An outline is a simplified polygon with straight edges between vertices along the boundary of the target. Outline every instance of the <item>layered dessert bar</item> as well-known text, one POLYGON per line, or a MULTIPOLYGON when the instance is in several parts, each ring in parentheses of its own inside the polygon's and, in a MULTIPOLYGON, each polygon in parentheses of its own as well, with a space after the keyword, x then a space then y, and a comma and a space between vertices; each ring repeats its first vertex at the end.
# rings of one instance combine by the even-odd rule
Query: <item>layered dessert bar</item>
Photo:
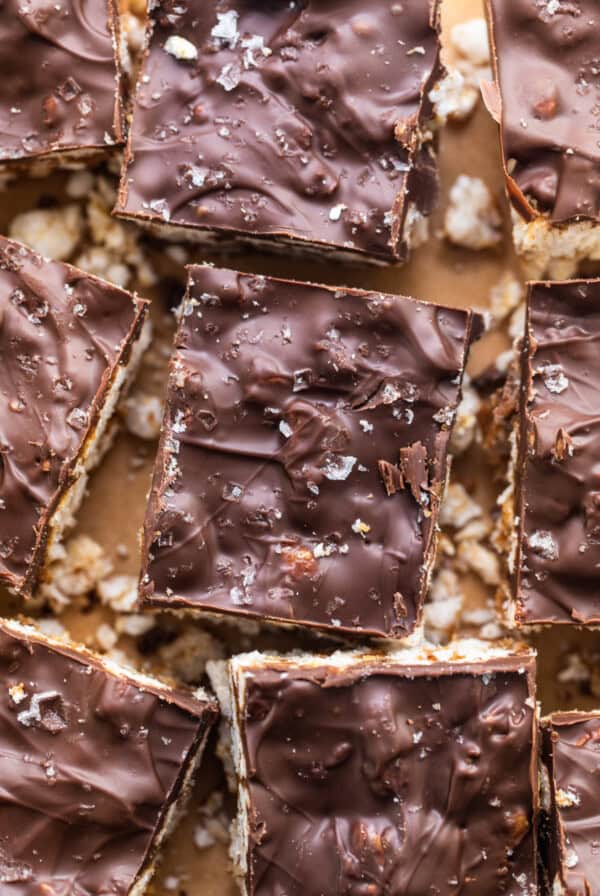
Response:
POLYGON ((529 277, 561 279, 576 275, 582 261, 600 263, 600 148, 598 114, 600 86, 600 11, 597 0, 580 0, 576 2, 528 0, 487 0, 495 84, 484 87, 484 98, 492 114, 499 123, 507 189, 513 207, 514 241, 529 277))
POLYGON ((22 169, 23 164, 34 173, 44 173, 52 166, 78 164, 103 155, 124 140, 117 0, 63 0, 59 3, 51 3, 46 0, 5 0, 0 9, 0 86, 0 166, 0 172, 22 169))
POLYGON ((537 730, 533 655, 523 647, 460 640, 449 647, 405 649, 386 653, 339 653, 331 656, 246 654, 209 668, 220 699, 238 781, 238 814, 232 830, 232 858, 243 895, 248 896, 284 893, 288 896, 336 896, 343 893, 419 896, 426 894, 471 893, 475 896, 536 896, 537 730))
POLYGON ((514 545, 512 618, 518 624, 565 623, 593 625, 600 624, 600 486, 598 476, 600 457, 600 419, 598 413, 598 384, 600 380, 600 280, 532 283, 528 297, 526 331, 522 351, 522 378, 514 476, 516 541, 514 545))
POLYGON ((439 0, 371 0, 330 0, 325 7, 317 0, 265 3, 261 0, 207 0, 182 4, 175 0, 163 0, 151 7, 149 36, 137 91, 126 162, 116 212, 171 237, 187 238, 218 247, 258 245, 262 248, 335 255, 349 259, 385 263, 404 261, 410 246, 426 236, 425 221, 436 202, 438 194, 430 90, 443 75, 439 57, 439 0))
POLYGON ((479 330, 478 316, 402 297, 279 280, 207 267, 191 267, 171 364, 162 435, 145 523, 141 596, 146 607, 178 608, 310 626, 333 635, 405 636, 417 627, 435 549, 438 511, 448 469, 447 451, 470 340, 479 330))
POLYGON ((548 892, 556 896, 593 896, 600 892, 600 863, 598 859, 600 845, 600 712, 572 712, 556 713, 542 720, 542 750, 544 769, 542 794, 544 815, 541 844, 548 892))
POLYGON ((2 473, 0 480, 0 580, 19 593, 30 594, 38 582, 55 543, 70 524, 85 491, 88 474, 97 463, 109 437, 111 417, 121 392, 135 371, 150 333, 143 327, 148 305, 126 292, 70 266, 45 259, 26 247, 0 237, 0 457, 2 473))
POLYGON ((35 893, 130 896, 142 896, 152 876, 161 844, 176 823, 193 780, 207 735, 218 714, 216 703, 203 692, 180 692, 154 679, 117 666, 86 651, 48 638, 32 627, 16 622, 1 622, 0 627, 0 676, 2 725, 0 731, 0 889, 12 896, 31 896, 35 893))

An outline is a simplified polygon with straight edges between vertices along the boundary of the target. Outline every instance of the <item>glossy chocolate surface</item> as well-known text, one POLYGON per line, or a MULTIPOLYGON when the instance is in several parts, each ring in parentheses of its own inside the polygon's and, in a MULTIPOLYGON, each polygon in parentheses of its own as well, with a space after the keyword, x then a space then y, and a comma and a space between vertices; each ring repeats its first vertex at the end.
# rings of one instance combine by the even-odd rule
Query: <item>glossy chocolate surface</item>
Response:
POLYGON ((28 593, 35 581, 39 565, 43 560, 47 528, 65 490, 73 481, 73 469, 86 439, 91 435, 112 377, 119 364, 127 362, 131 343, 137 336, 146 313, 146 305, 125 292, 65 264, 48 261, 21 245, 0 237, 0 580, 28 593))
POLYGON ((162 438, 146 522, 142 595, 150 605, 178 606, 308 624, 338 632, 394 636, 412 631, 420 614, 427 568, 431 564, 439 497, 447 470, 447 447, 473 322, 470 313, 387 295, 282 281, 204 267, 192 267, 172 364, 162 438))
POLYGON ((566 896, 593 896, 600 892, 600 760, 600 713, 569 712, 554 714, 544 721, 543 735, 544 759, 550 776, 551 808, 544 853, 551 886, 557 875, 565 888, 566 896))
POLYGON ((487 0, 494 47, 493 59, 498 83, 504 158, 508 169, 508 188, 515 206, 526 217, 545 212, 553 222, 565 222, 580 217, 600 221, 600 9, 597 0, 542 2, 538 0, 487 0))
POLYGON ((177 691, 142 688, 125 677, 109 673, 87 654, 50 646, 34 637, 22 637, 0 624, 0 890, 7 896, 36 896, 40 894, 90 896, 126 896, 146 862, 153 857, 153 839, 162 822, 164 811, 178 795, 181 776, 217 713, 214 704, 177 696, 177 691))
POLYGON ((533 661, 514 658, 466 666, 377 667, 376 660, 368 668, 297 670, 290 666, 249 672, 240 723, 248 770, 249 838, 247 886, 249 896, 341 896, 349 893, 358 896, 492 896, 534 896, 536 889, 534 813, 535 729, 533 691, 533 661))
POLYGON ((153 33, 136 99, 127 167, 117 210, 152 222, 217 232, 221 237, 291 238, 295 243, 341 249, 393 262, 405 256, 404 230, 407 214, 412 221, 415 210, 428 215, 437 198, 437 174, 429 145, 421 148, 432 110, 427 94, 440 75, 437 0, 376 0, 209 0, 203 3, 163 0, 152 12, 153 33))
POLYGON ((521 427, 517 482, 517 514, 519 521, 517 565, 517 617, 520 622, 600 623, 600 421, 598 398, 600 383, 600 280, 533 284, 528 298, 528 330, 523 351, 524 386, 521 397, 521 427))
POLYGON ((115 46, 116 25, 114 0, 61 0, 55 3, 50 0, 3 0, 0 10, 0 125, 0 162, 31 160, 42 155, 94 149, 106 150, 109 145, 122 141, 120 99, 120 77, 115 46))

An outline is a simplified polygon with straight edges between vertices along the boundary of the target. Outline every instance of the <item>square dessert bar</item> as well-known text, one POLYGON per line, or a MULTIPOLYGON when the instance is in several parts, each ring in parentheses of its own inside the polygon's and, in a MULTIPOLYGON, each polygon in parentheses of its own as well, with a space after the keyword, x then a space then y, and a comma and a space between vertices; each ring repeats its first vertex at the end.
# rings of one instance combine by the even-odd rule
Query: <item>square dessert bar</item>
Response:
POLYGON ((526 648, 459 641, 447 648, 416 648, 381 654, 341 653, 330 656, 273 656, 257 653, 235 657, 229 664, 212 664, 211 672, 231 731, 233 760, 238 780, 238 814, 232 830, 232 855, 243 896, 337 896, 342 893, 411 896, 468 893, 477 896, 536 896, 537 731, 533 656, 526 648))
POLYGON ((0 9, 0 171, 25 162, 36 173, 42 173, 52 165, 105 154, 110 147, 124 140, 117 5, 115 0, 61 0, 55 3, 44 0, 5 0, 0 9))
POLYGON ((545 819, 542 828, 541 849, 548 889, 554 896, 593 896, 600 892, 600 745, 600 712, 579 712, 554 713, 542 720, 542 752, 544 767, 542 796, 545 819))
POLYGON ((528 299, 526 331, 522 352, 522 382, 515 471, 515 502, 516 534, 512 615, 517 624, 563 623, 600 624, 600 426, 598 389, 600 381, 600 280, 531 284, 528 299))
POLYGON ((417 626, 435 547, 436 519, 448 468, 447 450, 469 342, 480 320, 467 311, 454 310, 401 297, 285 281, 199 266, 191 268, 171 365, 163 429, 145 525, 141 595, 145 605, 248 616, 262 620, 313 626, 329 633, 401 637, 417 626))
POLYGON ((108 441, 110 419, 120 394, 137 367, 149 335, 143 328, 148 304, 117 288, 67 265, 44 259, 24 246, 0 237, 0 581, 27 595, 35 588, 53 544, 69 524, 84 494, 88 472, 97 464, 108 441))
POLYGON ((141 896, 152 877, 159 847, 177 822, 201 757, 205 741, 218 713, 215 701, 203 692, 179 692, 161 682, 119 667, 80 649, 47 638, 32 627, 4 621, 0 625, 0 888, 5 896, 31 896, 38 894, 141 896))
POLYGON ((493 116, 499 122, 507 188, 512 202, 515 244, 530 278, 548 277, 561 279, 575 275, 582 260, 600 261, 600 136, 598 114, 600 90, 600 7, 597 0, 579 0, 575 3, 533 0, 487 0, 495 84, 483 86, 484 97, 493 116))
POLYGON ((386 263, 404 260, 410 244, 426 237, 425 218, 436 204, 438 189, 428 91, 444 74, 439 58, 439 0, 325 0, 205 0, 180 4, 179 0, 163 0, 152 5, 149 41, 138 86, 117 212, 169 235, 221 246, 260 244, 262 248, 329 253, 358 260, 386 263))

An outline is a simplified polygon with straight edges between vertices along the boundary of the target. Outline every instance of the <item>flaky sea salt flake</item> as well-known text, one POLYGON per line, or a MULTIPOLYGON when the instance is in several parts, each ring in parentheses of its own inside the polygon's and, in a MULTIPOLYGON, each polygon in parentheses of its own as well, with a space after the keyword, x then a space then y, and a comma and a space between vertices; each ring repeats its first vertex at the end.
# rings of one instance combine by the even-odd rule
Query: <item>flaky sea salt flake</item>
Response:
POLYGON ((543 530, 535 530, 528 538, 528 545, 532 551, 547 560, 554 560, 558 559, 559 553, 558 545, 550 532, 543 530))
POLYGON ((217 13, 217 22, 213 27, 211 31, 211 36, 216 39, 233 48, 235 47, 239 39, 238 24, 238 14, 236 10, 230 10, 224 13, 217 13))
POLYGON ((537 373, 541 374, 546 388, 554 394, 560 394, 566 390, 569 386, 569 381, 564 372, 560 364, 547 364, 538 368, 537 373))
POLYGON ((351 473, 358 459, 354 456, 330 455, 322 469, 326 478, 332 481, 342 481, 347 479, 351 473))

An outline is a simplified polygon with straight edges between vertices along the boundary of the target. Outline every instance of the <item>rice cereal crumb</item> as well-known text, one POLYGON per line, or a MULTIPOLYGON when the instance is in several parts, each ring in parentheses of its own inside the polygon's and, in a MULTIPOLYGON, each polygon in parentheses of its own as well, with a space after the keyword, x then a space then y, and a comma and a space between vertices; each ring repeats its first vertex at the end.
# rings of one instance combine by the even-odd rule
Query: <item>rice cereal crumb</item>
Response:
POLYGON ((436 83, 428 95, 428 99, 433 103, 438 126, 443 125, 447 120, 454 121, 464 121, 472 114, 479 97, 479 92, 476 87, 468 83, 462 73, 456 68, 449 67, 446 76, 436 83))
POLYGON ((472 571, 486 584, 492 586, 497 586, 501 582, 499 556, 490 549, 475 541, 471 540, 460 541, 457 551, 457 558, 468 569, 472 571))
POLYGON ((488 66, 490 61, 490 49, 487 25, 483 18, 479 17, 454 25, 450 32, 450 42, 456 52, 473 66, 488 66))
POLYGON ((144 614, 123 614, 118 616, 115 622, 115 628, 120 635, 124 635, 135 638, 141 637, 153 628, 156 624, 157 618, 153 613, 149 612, 144 614))
POLYGON ((452 454, 458 456, 468 449, 476 438, 478 431, 478 421, 477 416, 481 407, 481 401, 476 391, 468 382, 463 384, 462 399, 458 406, 450 442, 450 450, 452 454))
POLYGON ((141 439, 150 441, 158 439, 160 431, 162 416, 162 401, 157 397, 141 391, 135 391, 125 400, 124 405, 125 424, 129 432, 141 439))
POLYGON ((229 843, 229 820, 224 810, 223 803, 223 794, 219 791, 213 791, 205 802, 198 809, 200 820, 194 829, 194 843, 199 850, 204 850, 214 845, 218 842, 225 844, 229 843))
POLYGON ((101 623, 96 630, 95 635, 95 639, 98 645, 103 652, 111 651, 116 646, 118 639, 118 634, 112 626, 106 623, 101 623))
POLYGON ((127 613, 133 611, 137 603, 138 585, 138 581, 136 576, 124 574, 119 574, 105 578, 98 582, 96 590, 101 601, 104 605, 108 606, 114 611, 120 613, 127 613))
POLYGON ((69 259, 79 244, 83 229, 83 217, 79 204, 69 204, 57 208, 35 209, 24 212, 14 217, 9 226, 9 237, 25 244, 43 256, 59 261, 64 261, 69 259))
POLYGON ((476 518, 481 517, 483 512, 480 506, 468 493, 463 485, 457 482, 451 482, 448 487, 440 509, 440 525, 447 527, 462 529, 468 523, 476 518))
POLYGON ((455 571, 449 567, 439 570, 435 575, 432 582, 429 599, 424 608, 426 635, 430 640, 437 642, 451 633, 452 629, 458 625, 464 601, 464 597, 459 579, 455 571))
POLYGON ((166 669, 186 683, 190 684, 199 682, 204 674, 206 662, 213 659, 220 659, 224 656, 222 646, 211 634, 196 627, 190 627, 183 632, 173 641, 161 647, 157 653, 157 659, 166 669))
POLYGON ((65 545, 58 544, 53 547, 52 560, 47 569, 45 579, 40 587, 40 597, 48 601, 55 612, 60 613, 75 598, 81 597, 93 591, 100 581, 112 572, 112 563, 98 543, 85 534, 72 537, 65 545))
POLYGON ((480 250, 497 246, 502 240, 502 219, 493 195, 482 179, 462 174, 458 177, 451 188, 444 223, 444 233, 449 242, 455 245, 472 250, 480 250))
POLYGON ((499 323, 509 316, 519 305, 523 301, 524 295, 524 290, 522 285, 510 271, 506 271, 502 276, 498 282, 493 286, 490 292, 490 309, 495 321, 499 323))

